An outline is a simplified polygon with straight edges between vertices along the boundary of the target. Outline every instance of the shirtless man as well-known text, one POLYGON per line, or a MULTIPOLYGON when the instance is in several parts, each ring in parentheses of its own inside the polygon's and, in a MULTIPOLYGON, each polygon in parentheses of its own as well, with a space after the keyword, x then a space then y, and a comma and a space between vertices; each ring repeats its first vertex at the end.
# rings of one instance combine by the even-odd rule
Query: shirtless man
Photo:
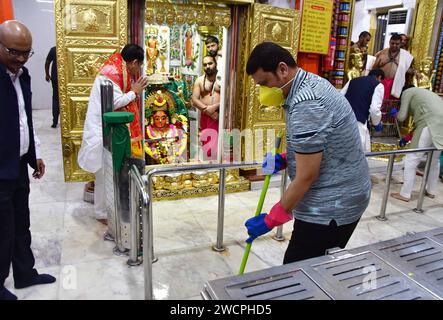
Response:
POLYGON ((216 154, 218 139, 213 139, 212 133, 218 133, 219 121, 218 123, 220 102, 220 84, 217 80, 217 63, 215 57, 208 55, 203 58, 204 75, 198 77, 194 85, 192 99, 193 106, 200 110, 201 114, 200 123, 201 140, 203 145, 208 144, 209 149, 207 153, 208 157, 213 158, 216 154), (205 133, 203 132, 208 129, 216 130, 215 131, 205 133))
POLYGON ((405 84, 406 74, 410 74, 413 75, 417 73, 412 67, 413 57, 410 53, 400 47, 401 37, 399 34, 392 34, 389 44, 389 48, 383 49, 376 54, 376 60, 371 69, 376 69, 378 68, 383 70, 385 74, 385 78, 382 82, 385 87, 385 92, 384 99, 389 99, 392 97, 399 99, 402 89, 405 84))

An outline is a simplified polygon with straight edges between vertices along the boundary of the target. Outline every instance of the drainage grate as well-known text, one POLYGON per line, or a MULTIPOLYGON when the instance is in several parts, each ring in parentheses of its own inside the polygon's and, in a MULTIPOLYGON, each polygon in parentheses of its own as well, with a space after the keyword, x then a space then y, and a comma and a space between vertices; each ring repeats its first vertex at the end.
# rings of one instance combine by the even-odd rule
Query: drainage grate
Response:
MULTIPOLYGON (((393 266, 413 279, 440 297, 443 297, 443 246, 430 239, 419 235, 410 236, 398 239, 391 240, 374 245, 375 250, 371 250, 393 266)), ((443 233, 439 235, 443 237, 443 233)))
POLYGON ((334 290, 337 295, 333 298, 343 299, 382 300, 388 299, 403 300, 428 299, 435 299, 429 293, 378 257, 371 252, 364 252, 354 255, 348 254, 330 261, 310 266, 324 279, 318 283, 327 282, 334 290))
POLYGON ((298 269, 294 271, 284 272, 290 269, 294 269, 294 267, 290 268, 287 265, 243 275, 210 281, 204 286, 207 294, 211 299, 254 300, 271 300, 275 299, 284 300, 332 300, 303 270, 298 269))
POLYGON ((427 237, 438 243, 443 246, 443 228, 439 228, 420 233, 417 235, 420 236, 427 237))

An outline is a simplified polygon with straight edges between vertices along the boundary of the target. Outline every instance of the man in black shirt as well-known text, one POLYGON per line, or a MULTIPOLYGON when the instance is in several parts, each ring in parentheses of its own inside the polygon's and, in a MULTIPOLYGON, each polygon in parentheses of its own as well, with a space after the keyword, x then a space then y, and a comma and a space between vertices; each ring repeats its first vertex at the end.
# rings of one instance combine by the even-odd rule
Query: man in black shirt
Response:
POLYGON ((46 81, 48 82, 51 81, 53 89, 52 106, 53 122, 51 126, 53 128, 57 127, 60 110, 59 105, 58 81, 57 74, 56 50, 55 45, 50 50, 47 56, 45 66, 46 81), (52 62, 51 70, 51 74, 49 74, 49 67, 52 62))

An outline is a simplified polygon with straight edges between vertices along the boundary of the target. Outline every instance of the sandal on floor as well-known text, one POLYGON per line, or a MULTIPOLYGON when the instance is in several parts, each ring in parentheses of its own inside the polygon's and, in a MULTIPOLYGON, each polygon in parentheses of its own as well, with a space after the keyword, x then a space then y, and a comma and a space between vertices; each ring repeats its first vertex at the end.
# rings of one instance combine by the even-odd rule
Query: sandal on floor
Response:
POLYGON ((405 202, 409 202, 409 199, 404 197, 399 194, 401 193, 393 193, 389 194, 394 198, 405 202))

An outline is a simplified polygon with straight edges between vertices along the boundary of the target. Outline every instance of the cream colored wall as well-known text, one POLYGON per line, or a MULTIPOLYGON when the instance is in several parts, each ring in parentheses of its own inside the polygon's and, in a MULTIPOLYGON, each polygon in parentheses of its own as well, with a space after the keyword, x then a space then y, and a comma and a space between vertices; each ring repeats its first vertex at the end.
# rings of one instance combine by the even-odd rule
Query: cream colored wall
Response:
MULTIPOLYGON (((46 82, 44 68, 46 57, 51 47, 55 45, 54 8, 53 0, 13 0, 13 6, 15 19, 20 21, 26 25, 31 31, 33 38, 33 48, 35 53, 28 61, 25 66, 29 69, 32 81, 31 85, 33 94, 33 109, 52 109, 52 88, 51 84, 46 82)), ((48 127, 52 120, 52 115, 48 112, 48 127)))
POLYGON ((278 7, 287 8, 295 8, 295 0, 269 0, 269 2, 268 4, 278 7))

